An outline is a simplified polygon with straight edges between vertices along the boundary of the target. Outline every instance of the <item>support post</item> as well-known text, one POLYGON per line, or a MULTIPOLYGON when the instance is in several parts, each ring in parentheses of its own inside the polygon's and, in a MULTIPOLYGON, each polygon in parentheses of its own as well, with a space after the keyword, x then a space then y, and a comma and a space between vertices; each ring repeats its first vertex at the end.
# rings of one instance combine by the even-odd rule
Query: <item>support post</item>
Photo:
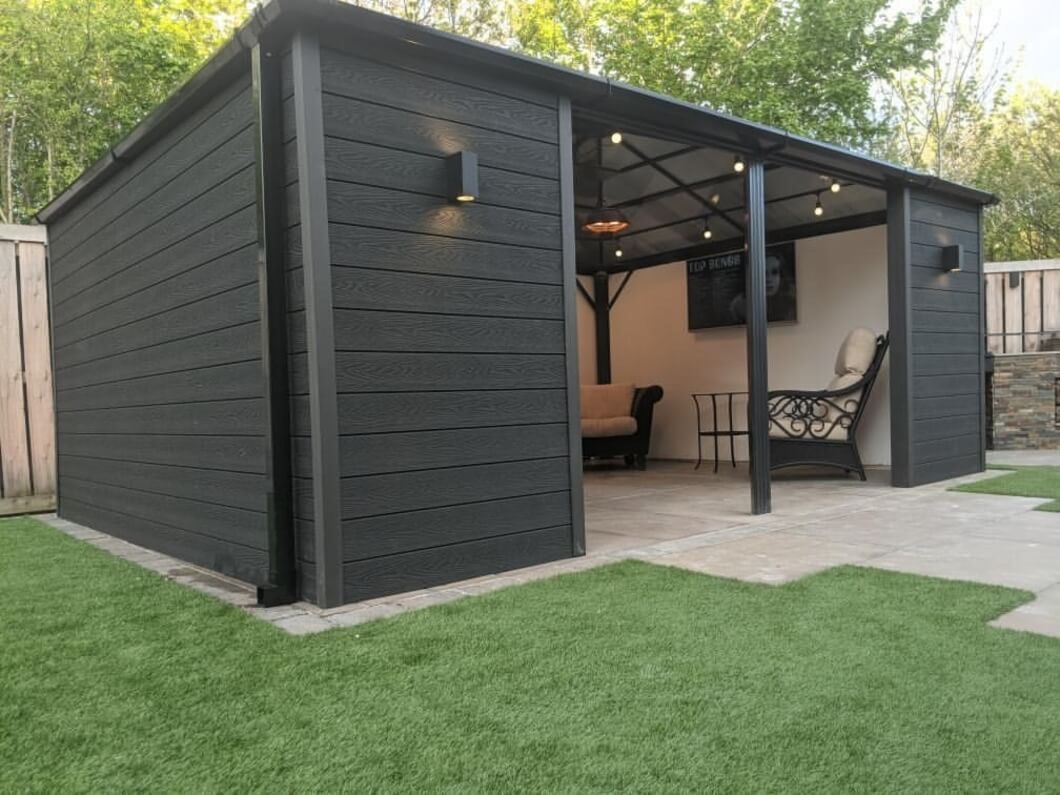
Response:
POLYGON ((578 357, 577 318, 577 289, 582 289, 576 275, 576 221, 574 205, 574 153, 571 105, 569 98, 560 97, 558 112, 560 183, 560 206, 562 226, 562 244, 565 338, 565 365, 566 381, 571 520, 572 531, 571 554, 575 557, 586 553, 582 460, 582 445, 580 419, 580 374, 578 357))
POLYGON ((265 484, 268 549, 268 581, 257 589, 258 603, 266 607, 296 601, 294 523, 292 494, 287 332, 286 286, 283 235, 285 227, 284 216, 283 154, 279 57, 260 41, 252 49, 252 90, 256 112, 255 138, 257 173, 256 186, 257 251, 265 423, 265 484))
POLYGON ((320 607, 333 607, 343 603, 340 468, 338 444, 337 387, 328 214, 324 165, 325 161, 321 77, 319 43, 315 37, 300 31, 294 37, 292 51, 297 160, 299 179, 299 207, 301 230, 310 415, 313 487, 316 600, 320 607))
POLYGON ((748 217, 746 239, 748 249, 746 278, 748 395, 748 416, 751 500, 752 513, 756 515, 771 512, 771 497, 769 463, 769 440, 766 279, 766 252, 764 163, 759 159, 752 159, 747 163, 745 188, 748 217))
POLYGON ((594 274, 595 339, 596 345, 596 372, 598 384, 609 384, 611 380, 610 317, 609 275, 603 271, 599 271, 594 274))
POLYGON ((911 284, 910 195, 907 187, 896 184, 888 187, 887 199, 888 317, 889 322, 891 462, 892 485, 899 487, 910 487, 913 481, 912 442, 912 416, 911 331, 911 284))

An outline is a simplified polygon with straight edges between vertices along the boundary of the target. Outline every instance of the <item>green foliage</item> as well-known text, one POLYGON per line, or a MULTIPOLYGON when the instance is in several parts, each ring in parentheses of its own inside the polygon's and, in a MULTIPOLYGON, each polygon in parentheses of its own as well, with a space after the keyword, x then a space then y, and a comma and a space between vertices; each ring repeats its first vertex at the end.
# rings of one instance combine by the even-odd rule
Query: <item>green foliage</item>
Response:
POLYGON ((1060 640, 989 627, 987 621, 1033 598, 1028 592, 855 568, 836 569, 777 588, 631 562, 511 588, 357 627, 298 638, 27 519, 0 522, 0 792, 602 792, 1052 792, 1060 778, 1060 640))
POLYGON ((173 91, 224 40, 247 9, 244 0, 0 0, 0 223, 25 219, 45 204, 173 91))
POLYGON ((987 258, 997 261, 1060 258, 1060 149, 1060 91, 1032 84, 1017 88, 1007 102, 985 121, 975 178, 979 186, 992 191, 1000 197, 1001 205, 987 210, 985 228, 987 258))
POLYGON ((894 14, 892 0, 717 0, 691 3, 680 0, 531 0, 515 7, 512 28, 513 39, 522 50, 740 116, 832 142, 864 146, 883 131, 875 112, 874 85, 901 70, 920 65, 936 41, 957 0, 928 1, 915 15, 894 14))

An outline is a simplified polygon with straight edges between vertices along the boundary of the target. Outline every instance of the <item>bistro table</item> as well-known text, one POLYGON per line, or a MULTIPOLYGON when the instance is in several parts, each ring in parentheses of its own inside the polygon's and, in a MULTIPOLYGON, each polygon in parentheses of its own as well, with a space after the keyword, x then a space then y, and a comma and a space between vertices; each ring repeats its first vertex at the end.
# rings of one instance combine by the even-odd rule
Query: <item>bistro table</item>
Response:
POLYGON ((713 472, 717 474, 719 465, 719 438, 728 438, 732 465, 735 469, 735 437, 749 435, 748 429, 735 429, 733 414, 733 396, 747 396, 747 391, 695 393, 691 395, 696 408, 697 428, 697 462, 694 469, 698 470, 702 462, 702 441, 704 437, 713 438, 714 452, 714 461, 713 472), (718 428, 718 403, 720 398, 723 402, 728 421, 727 427, 718 428), (711 428, 703 429, 703 412, 708 399, 712 414, 711 428))

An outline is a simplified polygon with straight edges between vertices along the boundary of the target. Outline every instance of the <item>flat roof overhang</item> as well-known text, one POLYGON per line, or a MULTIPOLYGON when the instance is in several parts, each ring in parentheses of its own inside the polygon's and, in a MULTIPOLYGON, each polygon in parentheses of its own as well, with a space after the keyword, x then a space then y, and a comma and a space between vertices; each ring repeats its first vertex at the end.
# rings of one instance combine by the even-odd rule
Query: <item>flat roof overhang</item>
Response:
POLYGON ((378 44, 380 38, 389 39, 388 49, 397 60, 405 52, 429 50, 441 56, 481 65, 511 79, 544 87, 568 98, 580 114, 624 119, 650 134, 672 141, 707 144, 807 170, 820 171, 863 184, 882 186, 891 181, 931 190, 965 204, 988 205, 998 200, 990 193, 908 169, 839 147, 819 142, 642 89, 556 65, 335 0, 272 0, 256 10, 245 24, 188 82, 36 215, 43 224, 60 215, 129 158, 150 144, 177 118, 204 102, 215 87, 248 65, 249 52, 259 41, 307 26, 349 39, 359 38, 378 44))

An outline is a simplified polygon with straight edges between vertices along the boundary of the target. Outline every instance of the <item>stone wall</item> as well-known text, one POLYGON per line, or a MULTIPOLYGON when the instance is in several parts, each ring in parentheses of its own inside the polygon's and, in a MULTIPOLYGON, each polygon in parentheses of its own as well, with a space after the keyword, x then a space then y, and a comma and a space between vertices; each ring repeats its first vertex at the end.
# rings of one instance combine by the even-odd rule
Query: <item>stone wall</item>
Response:
POLYGON ((1033 354, 999 355, 994 357, 992 392, 993 449, 1060 449, 1060 352, 1033 354))

